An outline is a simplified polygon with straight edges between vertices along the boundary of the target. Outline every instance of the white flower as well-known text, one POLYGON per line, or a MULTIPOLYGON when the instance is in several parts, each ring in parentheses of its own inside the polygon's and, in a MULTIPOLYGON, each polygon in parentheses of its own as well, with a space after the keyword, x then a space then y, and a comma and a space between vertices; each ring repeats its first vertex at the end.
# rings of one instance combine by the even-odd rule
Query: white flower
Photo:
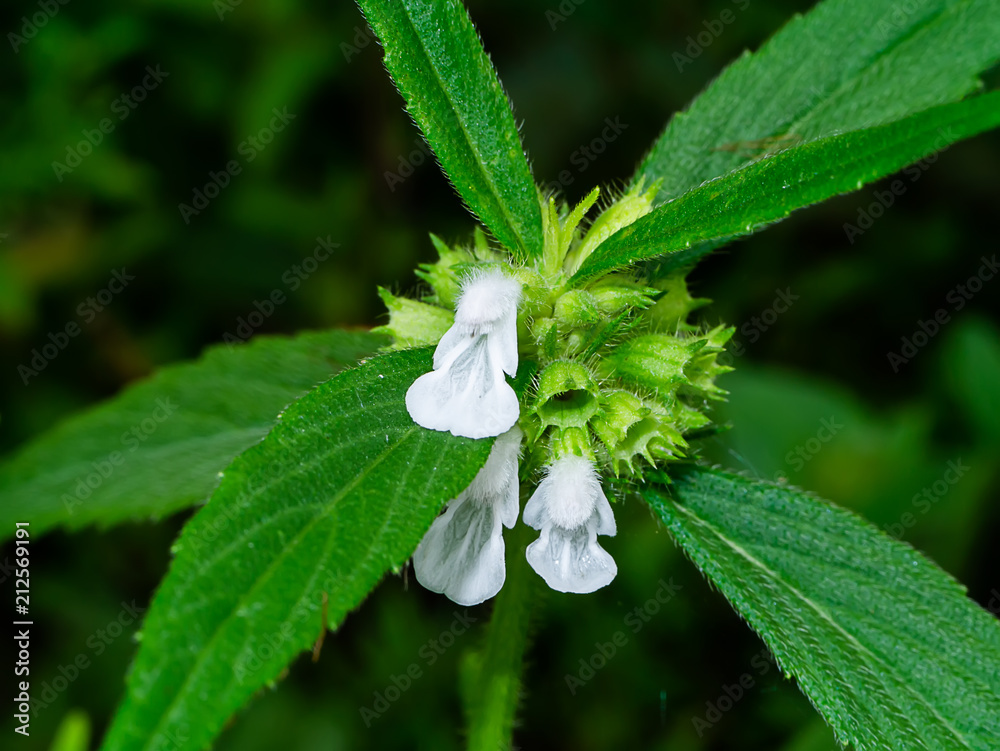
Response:
POLYGON ((469 606, 480 603, 498 593, 505 579, 504 545, 501 524, 509 528, 516 522, 519 506, 518 458, 522 432, 516 426, 496 440, 487 462, 467 489, 462 492, 434 522, 420 543, 413 557, 416 579, 427 589, 444 594, 459 605, 469 606))
POLYGON ((548 469, 547 474, 525 506, 523 517, 525 523, 541 532, 540 538, 528 546, 526 553, 529 563, 551 588, 561 592, 589 593, 609 584, 618 572, 613 558, 596 542, 597 534, 615 536, 616 526, 610 505, 603 492, 593 464, 583 457, 570 455, 556 460, 548 469))
POLYGON ((515 375, 518 362, 516 316, 521 285, 498 269, 477 272, 464 282, 457 304, 454 324, 441 339, 434 353, 433 371, 418 378, 406 393, 406 407, 412 419, 423 427, 475 439, 499 435, 512 427, 520 416, 517 396, 505 379, 504 374, 515 375))

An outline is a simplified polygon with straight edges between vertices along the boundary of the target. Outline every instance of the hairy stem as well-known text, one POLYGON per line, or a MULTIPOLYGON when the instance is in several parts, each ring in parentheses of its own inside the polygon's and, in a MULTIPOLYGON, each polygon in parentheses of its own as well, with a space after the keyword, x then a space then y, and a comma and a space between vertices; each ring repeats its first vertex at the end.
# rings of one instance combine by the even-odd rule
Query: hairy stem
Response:
POLYGON ((535 595, 536 577, 529 567, 523 551, 532 537, 532 531, 520 523, 508 534, 507 573, 505 584, 496 599, 483 650, 467 662, 463 677, 469 720, 468 751, 509 751, 512 747, 512 734, 519 698, 524 655, 527 649, 532 601, 535 595))

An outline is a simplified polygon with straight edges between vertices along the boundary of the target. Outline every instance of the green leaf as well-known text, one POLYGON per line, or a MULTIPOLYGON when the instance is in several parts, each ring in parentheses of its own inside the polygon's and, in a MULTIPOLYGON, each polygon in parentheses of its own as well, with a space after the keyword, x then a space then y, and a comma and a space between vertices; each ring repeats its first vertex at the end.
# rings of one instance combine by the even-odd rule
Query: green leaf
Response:
POLYGON ((576 285, 633 263, 667 253, 686 250, 706 241, 747 234, 787 216, 791 211, 861 187, 866 183, 880 179, 957 141, 1000 125, 1000 91, 924 111, 898 122, 821 139, 782 151, 695 189, 663 205, 612 235, 588 257, 570 282, 576 285))
POLYGON ((156 518, 207 499, 218 482, 218 474, 235 456, 265 436, 283 408, 335 372, 387 343, 388 339, 363 332, 328 332, 302 334, 293 338, 259 337, 244 345, 211 347, 199 361, 167 367, 148 379, 131 386, 111 400, 69 420, 32 442, 0 466, 0 537, 10 534, 15 520, 29 520, 36 535, 59 524, 71 530, 95 523, 106 526, 128 520, 156 518))
POLYGON ((143 630, 140 652, 129 676, 127 696, 104 743, 105 750, 155 749, 171 738, 176 751, 206 748, 232 714, 262 686, 275 680, 295 655, 310 646, 322 632, 321 611, 325 592, 329 626, 336 628, 388 572, 403 565, 443 505, 467 486, 485 461, 493 441, 475 441, 424 429, 412 423, 404 403, 404 393, 417 376, 431 369, 432 351, 427 348, 383 355, 334 377, 288 408, 266 439, 240 455, 228 468, 210 503, 189 522, 176 545, 174 562, 150 608, 143 630))
POLYGON ((988 751, 1000 747, 1000 622, 965 596, 964 588, 914 549, 885 535, 854 514, 792 488, 694 468, 678 476, 671 499, 651 490, 643 494, 687 554, 766 642, 786 674, 791 674, 844 743, 852 743, 857 751, 954 751, 961 749, 988 751))
POLYGON ((385 64, 406 101, 407 108, 437 155, 444 170, 467 205, 507 248, 522 258, 541 255, 543 242, 541 211, 538 196, 508 100, 469 17, 460 0, 358 0, 368 20, 385 49, 385 64))
MULTIPOLYGON (((746 53, 726 69, 684 112, 675 116, 639 168, 634 181, 662 179, 659 200, 668 200, 743 165, 773 148, 893 121, 925 109, 961 99, 978 88, 977 76, 1000 59, 1000 0, 825 0, 803 17, 794 18, 755 54, 746 53)), ((673 58, 682 69, 685 61, 678 51, 673 58)))

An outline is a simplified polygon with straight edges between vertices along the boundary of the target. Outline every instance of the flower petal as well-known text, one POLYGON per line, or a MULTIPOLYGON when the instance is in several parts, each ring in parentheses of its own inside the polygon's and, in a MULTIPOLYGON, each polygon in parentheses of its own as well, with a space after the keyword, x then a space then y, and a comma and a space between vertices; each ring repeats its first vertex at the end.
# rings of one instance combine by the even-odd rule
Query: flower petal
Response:
POLYGON ((618 569, 613 559, 597 542, 597 534, 615 535, 616 527, 613 514, 592 462, 582 456, 568 455, 558 459, 548 467, 546 475, 525 506, 523 519, 526 524, 542 531, 539 539, 527 547, 526 556, 532 567, 555 590, 564 592, 589 593, 613 581, 618 569))
POLYGON ((490 335, 491 354, 497 364, 510 376, 515 376, 518 364, 518 355, 516 309, 512 309, 509 313, 499 320, 490 335))
POLYGON ((612 557, 596 541, 598 520, 596 513, 587 524, 568 530, 556 525, 550 525, 544 528, 539 539, 529 545, 526 551, 527 561, 553 590, 571 593, 589 593, 608 585, 617 574, 617 567, 612 557))
POLYGON ((569 530, 587 522, 598 507, 601 520, 599 534, 615 535, 614 518, 592 462, 580 456, 569 455, 558 459, 547 467, 546 475, 534 492, 526 505, 523 518, 526 524, 540 530, 547 525, 555 523, 569 530))
POLYGON ((520 508, 520 485, 515 471, 515 475, 509 482, 503 494, 497 501, 497 506, 500 520, 505 527, 512 528, 516 522, 520 508))
POLYGON ((481 334, 494 327, 497 322, 512 314, 516 315, 516 309, 521 295, 521 285, 499 268, 476 268, 462 283, 462 292, 457 302, 455 319, 458 324, 473 327, 481 334))
POLYGON ((442 593, 458 604, 468 606, 477 604, 497 594, 505 579, 504 544, 499 510, 495 505, 479 503, 463 493, 435 521, 419 545, 413 557, 415 575, 420 584, 432 591, 442 593))
POLYGON ((437 370, 451 363, 474 342, 477 337, 475 332, 467 330, 464 326, 452 325, 439 341, 434 353, 433 362, 433 368, 437 370))
POLYGON ((519 496, 518 459, 523 433, 516 425, 497 438, 485 465, 479 472, 467 491, 470 496, 482 502, 488 502, 496 505, 502 524, 508 528, 512 528, 516 521, 520 507, 519 496))
POLYGON ((417 424, 433 430, 448 431, 457 436, 480 438, 496 436, 509 430, 519 418, 519 407, 516 395, 504 378, 502 370, 491 362, 487 336, 478 336, 470 339, 450 353, 445 366, 419 377, 406 392, 406 404, 409 414, 417 424))
POLYGON ((457 436, 480 438, 500 435, 513 426, 519 416, 519 407, 514 390, 505 382, 504 373, 515 375, 518 362, 517 333, 517 307, 522 285, 498 268, 475 270, 462 284, 462 291, 457 303, 454 323, 440 340, 434 354, 433 371, 418 378, 411 386, 406 395, 407 408, 414 421, 426 428, 450 432, 457 436))

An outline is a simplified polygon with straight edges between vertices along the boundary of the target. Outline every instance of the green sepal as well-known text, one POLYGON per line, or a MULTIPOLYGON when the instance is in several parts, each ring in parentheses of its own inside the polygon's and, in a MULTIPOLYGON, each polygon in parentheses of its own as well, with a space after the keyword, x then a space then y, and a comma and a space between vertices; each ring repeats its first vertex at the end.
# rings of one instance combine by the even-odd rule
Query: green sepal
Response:
POLYGON ((568 456, 581 456, 591 461, 596 460, 589 434, 586 428, 576 427, 568 427, 552 430, 551 449, 554 458, 558 459, 568 456))
POLYGON ((594 325, 602 321, 605 316, 600 307, 597 299, 590 291, 582 290, 570 290, 560 296, 556 302, 554 312, 557 320, 569 328, 574 328, 594 325))
POLYGON ((599 388, 591 373, 582 364, 571 361, 558 361, 549 365, 541 372, 533 410, 540 420, 542 427, 553 426, 564 429, 571 428, 585 428, 591 419, 597 414, 599 406, 598 400, 599 388))
POLYGON ((707 298, 695 298, 690 295, 685 277, 686 273, 673 273, 654 282, 654 286, 659 292, 659 296, 647 314, 656 329, 670 331, 697 331, 697 326, 688 323, 688 318, 692 312, 712 302, 707 298))
POLYGON ((647 334, 626 341, 614 349, 603 363, 608 375, 654 392, 661 398, 671 394, 689 380, 683 369, 707 343, 705 339, 683 339, 667 334, 647 334))
POLYGON ((630 310, 623 310, 615 318, 593 327, 585 333, 578 332, 570 337, 571 351, 578 354, 580 358, 587 359, 595 355, 604 347, 614 340, 620 338, 628 331, 636 325, 635 319, 630 319, 630 310))
POLYGON ((717 385, 713 382, 717 376, 732 371, 732 367, 722 365, 717 362, 718 357, 724 350, 725 345, 735 332, 735 327, 725 327, 721 325, 704 334, 706 345, 688 364, 684 369, 690 384, 682 388, 682 393, 689 390, 699 392, 701 396, 713 399, 722 399, 728 393, 717 385))
POLYGON ((564 258, 569 249, 583 218, 596 202, 600 195, 600 188, 595 186, 586 197, 581 200, 567 216, 562 223, 560 231, 560 257, 564 258))
POLYGON ((680 432, 671 423, 668 415, 653 415, 639 421, 630 427, 625 438, 610 454, 613 469, 616 476, 620 476, 624 468, 631 474, 639 474, 635 462, 640 456, 651 466, 655 466, 657 462, 684 458, 687 444, 680 432))
POLYGON ((671 424, 684 435, 688 436, 695 431, 700 431, 712 424, 712 420, 699 409, 688 404, 682 400, 678 399, 673 402, 669 408, 671 424))
POLYGON ((543 237, 543 253, 540 267, 545 276, 552 276, 557 273, 563 258, 563 254, 559 252, 561 229, 561 222, 555 198, 551 196, 547 199, 540 195, 543 237))
POLYGON ((590 254, 606 240, 619 230, 633 223, 650 212, 659 186, 659 182, 654 183, 648 190, 643 190, 642 180, 617 201, 613 203, 597 217, 576 248, 569 252, 566 263, 566 272, 571 275, 575 273, 590 254))
POLYGON ((439 256, 439 260, 432 264, 421 264, 419 269, 414 273, 431 287, 432 293, 423 297, 425 302, 439 305, 450 308, 454 308, 460 292, 458 267, 473 260, 471 254, 464 250, 451 248, 439 237, 431 233, 430 238, 439 256))
POLYGON ((600 414, 592 420, 591 426, 595 434, 611 453, 627 436, 629 428, 650 414, 652 410, 637 396, 625 390, 615 390, 602 393, 600 397, 600 414))
POLYGON ((654 304, 661 292, 656 288, 638 284, 619 275, 612 275, 603 279, 596 285, 588 290, 593 298, 602 317, 614 316, 623 311, 636 312, 646 310, 654 304))
POLYGON ((373 333, 391 335, 394 341, 390 349, 401 349, 432 344, 436 344, 452 325, 455 318, 451 312, 443 308, 406 298, 396 296, 384 288, 379 287, 379 295, 389 311, 389 324, 373 329, 373 333))

